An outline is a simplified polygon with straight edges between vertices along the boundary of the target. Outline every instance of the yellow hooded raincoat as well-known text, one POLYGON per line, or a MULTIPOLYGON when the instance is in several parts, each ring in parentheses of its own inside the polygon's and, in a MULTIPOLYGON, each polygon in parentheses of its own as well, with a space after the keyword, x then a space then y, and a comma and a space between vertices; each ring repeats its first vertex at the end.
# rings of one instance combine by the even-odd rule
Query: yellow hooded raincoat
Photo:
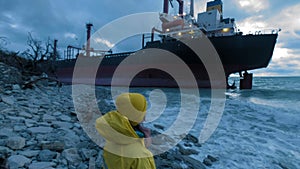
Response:
POLYGON ((139 138, 132 126, 136 125, 142 122, 145 116, 146 112, 147 105, 145 97, 143 95, 136 93, 125 93, 118 96, 116 100, 117 111, 112 111, 97 119, 96 122, 96 128, 99 133, 106 139, 106 143, 104 147, 104 151, 103 156, 108 169, 156 169, 155 164, 152 153, 146 148, 144 142, 144 138, 139 138))

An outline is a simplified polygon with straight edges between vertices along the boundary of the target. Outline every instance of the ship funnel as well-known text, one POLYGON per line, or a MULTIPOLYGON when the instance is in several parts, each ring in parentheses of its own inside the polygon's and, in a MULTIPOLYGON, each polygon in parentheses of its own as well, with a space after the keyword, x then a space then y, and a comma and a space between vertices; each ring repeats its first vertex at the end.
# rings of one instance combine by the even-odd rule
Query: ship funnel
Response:
POLYGON ((206 10, 207 12, 213 10, 217 9, 220 13, 222 16, 223 12, 223 4, 222 0, 216 0, 208 2, 207 3, 207 10, 206 10))

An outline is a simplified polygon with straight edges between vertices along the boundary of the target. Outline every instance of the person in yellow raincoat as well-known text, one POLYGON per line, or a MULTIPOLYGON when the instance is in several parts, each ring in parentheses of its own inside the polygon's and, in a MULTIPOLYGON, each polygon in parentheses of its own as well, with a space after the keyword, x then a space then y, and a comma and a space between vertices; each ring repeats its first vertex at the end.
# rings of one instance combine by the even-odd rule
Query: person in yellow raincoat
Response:
POLYGON ((100 135, 104 137, 106 141, 103 152, 104 162, 108 169, 154 169, 156 168, 152 153, 146 148, 145 143, 145 137, 149 136, 149 131, 145 130, 140 124, 144 120, 146 113, 147 103, 145 98, 143 95, 136 93, 123 93, 117 97, 115 103, 117 110, 112 111, 107 113, 101 117, 96 120, 96 128, 100 135))

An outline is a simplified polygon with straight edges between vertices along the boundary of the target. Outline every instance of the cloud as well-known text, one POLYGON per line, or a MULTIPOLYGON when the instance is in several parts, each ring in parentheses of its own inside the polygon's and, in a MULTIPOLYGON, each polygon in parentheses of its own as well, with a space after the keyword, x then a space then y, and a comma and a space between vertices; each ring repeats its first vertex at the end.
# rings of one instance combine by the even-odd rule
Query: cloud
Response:
POLYGON ((238 27, 246 34, 250 33, 248 32, 254 33, 259 30, 270 30, 273 28, 281 28, 282 30, 279 34, 278 42, 273 53, 272 61, 270 63, 267 69, 260 69, 254 71, 256 75, 272 76, 285 75, 300 75, 300 49, 299 45, 300 35, 300 19, 296 16, 300 16, 300 11, 298 10, 300 7, 300 2, 298 4, 284 8, 275 15, 270 17, 269 18, 263 15, 249 17, 239 22, 238 27))
POLYGON ((65 33, 64 36, 66 38, 76 39, 77 38, 76 34, 72 33, 65 33))
POLYGON ((109 41, 105 39, 100 38, 96 38, 94 39, 95 43, 98 43, 96 44, 100 46, 105 45, 105 50, 106 48, 110 49, 114 47, 115 45, 109 41))
POLYGON ((282 28, 282 32, 280 34, 280 38, 283 38, 284 40, 294 38, 300 38, 300 19, 296 16, 300 16, 300 4, 296 4, 296 5, 289 7, 285 8, 282 10, 276 15, 270 18, 267 17, 263 15, 253 16, 247 18, 243 20, 238 23, 238 26, 241 30, 242 31, 247 34, 251 31, 253 33, 258 30, 266 30, 282 28))
POLYGON ((291 37, 300 38, 300 17, 299 19, 300 13, 300 3, 293 6, 289 7, 288 7, 282 10, 279 14, 275 16, 270 20, 270 24, 273 24, 283 29, 282 33, 284 37, 291 37))
POLYGON ((256 31, 262 30, 267 28, 269 24, 264 20, 264 16, 262 15, 258 15, 260 16, 255 16, 249 17, 245 19, 238 23, 238 28, 245 34, 252 34, 256 31))
POLYGON ((299 52, 300 54, 300 49, 294 49, 286 48, 284 47, 284 43, 280 43, 276 45, 273 55, 272 59, 267 69, 261 69, 254 71, 256 76, 300 76, 300 59, 299 52))
POLYGON ((256 13, 269 8, 270 5, 268 0, 233 0, 236 5, 247 12, 252 13, 256 13))

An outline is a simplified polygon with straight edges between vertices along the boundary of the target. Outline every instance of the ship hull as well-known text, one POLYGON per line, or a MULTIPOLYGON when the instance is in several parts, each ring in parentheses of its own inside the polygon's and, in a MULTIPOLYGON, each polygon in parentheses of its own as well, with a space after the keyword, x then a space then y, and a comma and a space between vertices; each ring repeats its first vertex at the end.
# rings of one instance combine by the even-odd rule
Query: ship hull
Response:
MULTIPOLYGON (((265 34, 261 35, 239 35, 219 37, 214 37, 208 38, 214 47, 222 63, 224 75, 227 78, 230 74, 239 72, 267 67, 271 59, 278 34, 265 34)), ((143 67, 145 63, 140 61, 126 65, 122 65, 124 72, 124 74, 112 83, 112 79, 117 68, 124 59, 131 56, 134 53, 107 54, 102 60, 95 75, 90 77, 86 76, 90 71, 90 63, 100 59, 98 58, 84 58, 87 62, 87 63, 75 68, 83 74, 75 77, 77 78, 76 83, 83 83, 92 82, 97 85, 111 86, 112 85, 122 86, 149 87, 178 87, 178 79, 174 79, 167 71, 149 68, 137 73, 134 77, 126 77, 126 72, 132 72, 134 67, 143 67), (129 84, 128 83, 128 78, 132 78, 129 84), (93 78, 89 80, 85 78, 93 78)), ((218 88, 224 86, 221 79, 214 79, 210 78, 206 69, 208 65, 212 67, 219 65, 212 63, 209 65, 204 64, 194 51, 180 41, 172 40, 174 41, 160 41, 148 42, 146 46, 141 50, 152 49, 159 49, 168 51, 180 57, 192 72, 197 83, 197 87, 204 88, 218 88)), ((72 83, 74 68, 76 61, 76 59, 57 62, 57 68, 56 75, 61 82, 68 83, 72 83)), ((180 80, 182 85, 186 87, 195 87, 189 79, 185 79, 184 76, 180 80)), ((176 63, 165 62, 167 63, 157 63, 157 67, 176 63)), ((162 53, 160 57, 164 57, 162 53)))

